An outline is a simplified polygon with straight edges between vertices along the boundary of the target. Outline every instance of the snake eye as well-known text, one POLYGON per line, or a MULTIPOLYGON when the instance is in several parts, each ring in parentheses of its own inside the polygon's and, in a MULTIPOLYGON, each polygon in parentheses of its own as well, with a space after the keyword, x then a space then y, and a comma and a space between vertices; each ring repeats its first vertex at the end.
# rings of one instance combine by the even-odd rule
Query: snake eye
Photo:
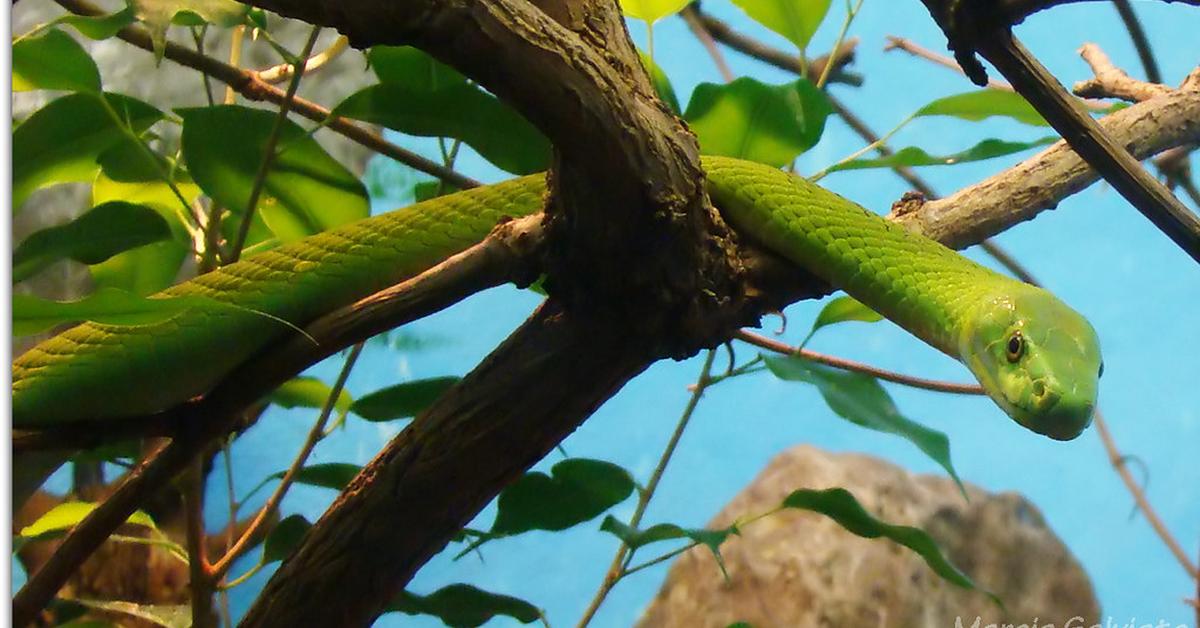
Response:
POLYGON ((1104 364, 1105 363, 1101 362, 1099 368, 1098 374, 1098 378, 1103 376, 1104 370, 1104 364))
POLYGON ((1006 358, 1011 363, 1017 362, 1022 356, 1024 352, 1024 343, 1022 335, 1019 331, 1015 331, 1009 339, 1006 348, 1006 358))

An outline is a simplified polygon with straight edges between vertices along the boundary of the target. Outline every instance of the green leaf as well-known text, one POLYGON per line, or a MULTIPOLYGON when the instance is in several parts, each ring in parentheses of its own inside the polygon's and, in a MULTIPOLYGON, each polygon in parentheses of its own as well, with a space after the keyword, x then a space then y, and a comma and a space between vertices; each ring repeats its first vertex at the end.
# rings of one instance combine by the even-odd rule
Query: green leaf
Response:
POLYGON ((601 530, 612 534, 622 540, 632 551, 652 543, 677 539, 687 539, 706 546, 713 554, 723 574, 727 576, 719 547, 729 536, 739 534, 736 524, 722 530, 691 529, 668 523, 658 524, 643 530, 637 530, 609 515, 602 521, 601 530))
POLYGON ((643 20, 650 24, 678 12, 691 1, 689 0, 620 0, 622 11, 627 15, 634 18, 643 20))
POLYGON ((751 18, 795 44, 798 49, 804 50, 824 19, 831 4, 831 0, 733 0, 735 4, 748 14, 751 18))
POLYGON ((72 26, 81 34, 93 40, 103 40, 113 37, 124 27, 133 23, 136 19, 133 10, 127 6, 119 11, 106 15, 95 16, 67 15, 56 21, 72 26))
POLYGON ((488 592, 466 584, 453 584, 442 588, 426 597, 404 590, 387 607, 385 612, 400 612, 410 615, 424 614, 438 617, 444 624, 453 628, 472 628, 482 625, 497 616, 507 616, 527 625, 541 618, 541 611, 533 605, 518 598, 488 592))
POLYGON ((125 250, 170 238, 172 233, 166 221, 154 209, 120 201, 115 201, 97 206, 67 224, 44 229, 32 234, 19 245, 13 254, 13 283, 24 280, 54 262, 66 257, 85 264, 98 264, 125 250))
MULTIPOLYGON (((360 466, 348 463, 320 463, 301 468, 294 477, 295 482, 312 486, 337 490, 343 490, 360 471, 360 466)), ((287 472, 281 471, 271 475, 268 479, 282 479, 287 472)))
MULTIPOLYGON (((97 507, 97 503, 73 501, 59 504, 41 516, 36 521, 20 530, 19 536, 28 540, 38 538, 48 538, 65 532, 78 524, 97 507)), ((145 513, 139 510, 129 516, 127 523, 156 528, 154 521, 145 513)))
POLYGON ((1007 117, 1025 124, 1037 126, 1049 126, 1033 106, 1028 103, 1024 98, 1012 91, 988 88, 938 99, 924 106, 916 112, 915 117, 942 116, 950 116, 972 121, 978 121, 994 116, 1007 117))
POLYGON ((178 605, 137 603, 118 600, 98 600, 79 598, 72 600, 85 607, 111 614, 115 613, 130 616, 166 628, 190 628, 192 621, 191 607, 187 604, 178 605))
POLYGON ((489 533, 496 535, 512 535, 534 530, 560 531, 592 519, 628 498, 635 488, 635 482, 628 472, 619 466, 600 460, 573 458, 558 462, 552 467, 550 476, 540 472, 529 472, 501 492, 498 498, 498 513, 489 533))
POLYGON ((706 83, 696 86, 684 116, 699 139, 702 152, 706 154, 731 156, 776 166, 788 164, 818 142, 823 132, 826 119, 832 110, 826 96, 804 79, 781 85, 767 85, 745 76, 730 83, 721 85, 706 83))
POLYGON ((862 427, 899 436, 909 441, 945 469, 958 485, 965 498, 966 492, 951 462, 949 441, 944 433, 928 428, 901 415, 887 392, 875 378, 863 374, 832 369, 798 356, 783 357, 763 356, 764 361, 773 374, 783 380, 805 382, 816 386, 832 411, 843 418, 862 427))
POLYGON ((351 406, 350 411, 366 420, 375 422, 414 417, 432 403, 446 390, 459 381, 459 377, 440 377, 407 382, 385 388, 360 397, 351 406))
POLYGON ((515 174, 530 174, 544 170, 549 163, 550 145, 547 139, 530 123, 502 102, 473 85, 462 83, 449 85, 433 91, 414 89, 399 83, 381 83, 366 88, 350 96, 335 108, 334 114, 382 125, 405 134, 433 137, 448 137, 460 139, 498 167, 515 174))
POLYGON ((104 289, 118 290, 144 297, 160 291, 172 285, 179 273, 179 269, 189 253, 189 246, 175 240, 166 240, 128 250, 114 256, 103 262, 90 266, 89 270, 97 290, 104 289))
MULTIPOLYGON (((118 144, 132 141, 114 121, 97 95, 77 92, 55 100, 33 114, 13 131, 12 160, 13 206, 15 212, 32 192, 42 187, 59 183, 92 180, 99 168, 96 160, 102 153, 118 144)), ((161 112, 147 104, 135 99, 115 94, 105 94, 104 98, 136 135, 142 133, 162 117, 161 112)))
POLYGON ((414 202, 420 202, 457 192, 459 188, 441 181, 422 181, 414 184, 412 194, 414 202))
MULTIPOLYGON (((330 156, 298 125, 287 120, 280 131, 276 156, 266 177, 257 206, 258 214, 281 241, 295 240, 369 215, 369 204, 365 188, 358 178, 330 156)), ((207 195, 239 216, 245 211, 277 116, 276 112, 231 105, 176 110, 183 118, 182 151, 192 176, 207 195)))
POLYGON ((197 18, 203 23, 209 23, 221 26, 232 26, 243 23, 248 9, 247 6, 231 0, 128 0, 138 19, 142 21, 150 32, 153 46, 157 58, 161 59, 165 45, 167 30, 173 21, 181 21, 194 24, 197 18), (178 14, 181 20, 175 20, 178 14))
POLYGON ((397 85, 415 91, 429 92, 466 83, 466 78, 451 67, 436 60, 421 50, 408 46, 387 46, 379 45, 368 49, 367 59, 380 81, 397 85))
POLYGON ((679 114, 681 111, 678 99, 669 78, 657 63, 647 55, 639 51, 639 56, 651 79, 659 98, 665 102, 675 114, 679 114))
MULTIPOLYGON (((317 378, 308 376, 298 376, 284 383, 271 394, 269 398, 271 402, 284 408, 308 407, 307 408, 323 409, 332 392, 332 388, 324 382, 317 378)), ((346 390, 342 389, 335 403, 334 408, 344 415, 351 407, 354 401, 352 397, 346 390)))
POLYGON ((293 514, 280 521, 271 531, 264 542, 262 562, 266 564, 284 559, 293 552, 312 525, 306 518, 298 514, 293 514))
POLYGON ((12 71, 13 91, 26 91, 38 89, 100 92, 101 80, 97 66, 88 53, 70 36, 56 29, 52 29, 39 37, 22 39, 12 45, 12 71))
POLYGON ((113 325, 142 325, 158 323, 169 319, 190 308, 201 306, 211 307, 220 303, 203 297, 144 298, 121 290, 108 288, 94 292, 81 300, 65 302, 52 301, 15 293, 12 300, 13 336, 25 336, 43 332, 62 324, 83 321, 92 321, 113 325))
POLYGON ((900 544, 918 553, 932 570, 945 580, 962 588, 982 591, 999 604, 999 599, 992 593, 979 588, 969 577, 948 561, 937 545, 924 531, 914 527, 888 524, 875 518, 864 509, 851 493, 840 487, 823 490, 800 489, 793 492, 783 501, 782 507, 809 510, 823 514, 833 519, 846 530, 858 536, 871 539, 883 537, 900 544))
POLYGON ((801 346, 806 345, 808 341, 817 331, 823 327, 841 322, 854 321, 873 323, 884 319, 881 315, 866 306, 852 297, 846 296, 841 296, 832 300, 824 306, 816 318, 810 331, 801 346))
POLYGON ((874 168, 891 168, 903 166, 914 167, 918 166, 955 165, 962 163, 984 160, 1007 155, 1054 143, 1060 138, 1056 136, 1048 136, 1029 142, 1012 142, 995 139, 986 139, 963 151, 947 155, 938 156, 932 155, 917 147, 905 147, 888 156, 869 159, 858 159, 834 165, 828 171, 850 170, 874 168))
MULTIPOLYGON (((172 229, 173 239, 162 241, 128 250, 89 268, 96 289, 113 288, 143 296, 158 292, 175 283, 180 267, 191 250, 191 239, 181 222, 182 204, 164 182, 155 177, 144 181, 115 181, 102 173, 92 183, 92 203, 98 205, 115 201, 133 203, 151 208, 158 212, 172 229)), ((190 204, 201 194, 200 189, 186 176, 181 168, 176 167, 174 172, 177 177, 175 185, 190 204)))

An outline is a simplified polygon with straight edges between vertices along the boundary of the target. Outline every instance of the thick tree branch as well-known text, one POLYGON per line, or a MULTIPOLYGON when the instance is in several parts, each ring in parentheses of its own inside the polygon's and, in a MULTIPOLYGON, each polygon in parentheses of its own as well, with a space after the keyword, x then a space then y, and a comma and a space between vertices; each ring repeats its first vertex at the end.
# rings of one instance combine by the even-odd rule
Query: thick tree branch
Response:
POLYGON ((447 260, 419 276, 318 319, 306 329, 306 335, 295 334, 266 348, 234 371, 221 384, 202 399, 184 404, 153 418, 131 419, 142 423, 173 426, 171 443, 129 473, 112 495, 67 535, 58 551, 19 591, 13 602, 14 625, 27 626, 79 566, 139 505, 182 471, 209 442, 234 428, 241 411, 310 365, 344 347, 410 321, 425 317, 481 290, 511 281, 527 282, 537 275, 529 266, 532 251, 540 241, 540 216, 533 216, 498 226, 484 242, 447 260))
MULTIPOLYGON (((927 236, 955 248, 969 246, 1049 209, 1098 180, 1099 175, 1062 140, 1049 148, 1006 171, 945 198, 924 203, 916 210, 902 206, 893 209, 893 217, 927 236)), ((1107 135, 1141 159, 1173 147, 1200 141, 1200 90, 1178 90, 1168 95, 1134 105, 1103 118, 1099 123, 1107 135)))
POLYGON ((955 0, 923 0, 931 14, 945 33, 956 59, 973 82, 983 86, 987 81, 986 71, 975 57, 976 52, 991 62, 1080 155, 1096 168, 1119 193, 1196 261, 1200 263, 1200 219, 1183 205, 1165 186, 1152 176, 1121 146, 1106 135, 1095 121, 1078 107, 1060 83, 1011 33, 1012 20, 1006 21, 1002 7, 955 0))

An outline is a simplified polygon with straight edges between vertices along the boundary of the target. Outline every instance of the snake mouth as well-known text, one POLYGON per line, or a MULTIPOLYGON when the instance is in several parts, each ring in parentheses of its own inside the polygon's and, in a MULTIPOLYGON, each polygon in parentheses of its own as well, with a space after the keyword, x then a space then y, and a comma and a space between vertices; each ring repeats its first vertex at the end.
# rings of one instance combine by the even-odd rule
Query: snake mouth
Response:
POLYGON ((1035 431, 1058 441, 1067 441, 1075 439, 1090 425, 1094 412, 1094 404, 1089 402, 1079 403, 1073 403, 1059 399, 1055 404, 1047 409, 1036 421, 1035 425, 1029 426, 1035 431))

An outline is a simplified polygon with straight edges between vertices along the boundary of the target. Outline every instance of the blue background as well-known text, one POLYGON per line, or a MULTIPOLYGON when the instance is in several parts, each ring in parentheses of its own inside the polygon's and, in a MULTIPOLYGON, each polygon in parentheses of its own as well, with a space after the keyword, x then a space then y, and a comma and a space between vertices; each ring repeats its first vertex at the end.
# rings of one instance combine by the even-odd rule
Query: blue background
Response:
MULTIPOLYGON (((1100 333, 1106 365, 1100 404, 1123 451, 1141 458, 1150 468, 1149 499, 1184 545, 1193 552, 1200 537, 1200 504, 1194 496, 1200 481, 1200 387, 1195 385, 1200 341, 1200 269, 1109 187, 1099 183, 996 239, 1047 286, 1088 317, 1100 333)), ((1131 499, 1111 468, 1094 429, 1069 444, 1054 442, 1018 428, 987 400, 887 386, 903 413, 949 435, 956 467, 964 480, 994 491, 1019 491, 1036 503, 1091 576, 1106 617, 1193 624, 1195 613, 1180 600, 1196 588, 1141 516, 1130 517, 1131 499)), ((832 450, 870 453, 918 472, 941 473, 940 468, 905 441, 852 426, 831 414, 815 390, 760 374, 724 382, 706 394, 646 516, 646 525, 666 521, 701 527, 778 453, 801 442, 832 450)), ((617 545, 592 522, 560 534, 533 533, 489 544, 480 558, 436 557, 409 586, 422 594, 457 581, 524 598, 544 608, 553 625, 573 625, 593 595, 617 545)), ((833 86, 832 91, 881 133, 933 98, 975 89, 961 76, 901 52, 882 52, 885 35, 904 36, 940 52, 944 39, 917 2, 867 3, 850 32, 861 39, 855 67, 867 77, 864 87, 833 86)), ((464 373, 524 319, 540 300, 531 293, 505 288, 486 292, 404 331, 427 342, 421 351, 395 352, 371 346, 349 380, 349 390, 358 395, 402 380, 464 373)), ((570 455, 604 459, 622 465, 645 482, 675 424, 701 365, 698 358, 683 363, 661 362, 628 385, 562 445, 570 455)), ((1075 49, 1087 40, 1099 44, 1118 65, 1141 77, 1141 66, 1115 11, 1106 2, 1064 6, 1031 18, 1016 32, 1065 85, 1091 76, 1075 49)), ((816 336, 812 348, 901 371, 957 381, 970 379, 964 368, 887 322, 836 326, 816 336)), ((1151 2, 1136 3, 1168 84, 1178 84, 1200 56, 1200 10, 1151 2)), ((256 478, 285 467, 308 427, 312 412, 278 412, 237 443, 235 459, 241 478, 256 478)), ((918 145, 934 154, 956 152, 988 137, 1032 140, 1046 131, 997 119, 977 124, 933 118, 918 120, 892 139, 892 146, 918 145)), ((672 16, 655 25, 655 54, 685 105, 695 84, 721 80, 708 56, 680 19, 672 16)), ((661 584, 667 565, 622 580, 594 620, 596 626, 631 625, 661 584)), ((888 170, 832 174, 821 183, 882 213, 909 188, 888 170)), ((365 463, 400 427, 351 420, 348 431, 319 448, 313 460, 365 463)), ((836 117, 831 117, 823 140, 797 163, 799 172, 812 173, 860 148, 863 142, 836 117)), ((1006 159, 920 171, 943 195, 978 181, 1029 155, 1006 159)), ((783 50, 788 42, 756 25, 728 2, 707 2, 705 9, 783 50)), ((288 496, 284 510, 317 519, 333 493, 301 487, 288 496)), ((776 84, 795 78, 726 48, 734 73, 776 84)), ((822 304, 808 301, 788 308, 790 342, 797 342, 822 304)), ((845 12, 838 1, 809 49, 818 53, 830 49, 845 12)), ((490 181, 504 177, 469 154, 458 166, 490 181)), ((436 620, 389 616, 380 625, 440 625, 436 620)), ((635 41, 645 43, 644 23, 629 22, 635 41)), ((476 520, 476 528, 489 526, 495 510, 488 508, 476 520)), ((258 587, 251 584, 234 600, 243 607, 258 587)), ((634 508, 631 498, 614 512, 626 521, 634 508)), ((339 363, 313 369, 330 380, 339 363)), ((214 527, 222 518, 219 502, 210 513, 214 527)), ((406 141, 432 155, 432 143, 406 141)), ((545 470, 562 456, 553 454, 538 467, 545 470)), ((738 352, 744 360, 755 353, 744 345, 738 352)))
MULTIPOLYGON (((1106 366, 1100 405, 1123 452, 1139 457, 1150 469, 1149 499, 1187 549, 1195 554, 1200 533, 1199 485, 1200 387, 1195 384, 1200 340, 1200 269, 1108 186, 1099 183, 996 239, 1046 285, 1090 319, 1100 334, 1106 366)), ((1115 621, 1193 623, 1196 613, 1180 601, 1197 590, 1141 516, 1129 516, 1132 500, 1109 465, 1094 428, 1072 443, 1054 442, 1019 428, 986 399, 944 395, 887 385, 902 413, 950 435, 954 463, 963 479, 992 491, 1018 491, 1031 499, 1089 572, 1104 612, 1115 621)), ((833 416, 815 390, 760 374, 724 382, 706 394, 644 520, 701 527, 763 468, 771 456, 802 442, 829 450, 869 453, 918 472, 943 472, 906 441, 853 426, 833 416)), ((492 543, 477 557, 438 556, 418 574, 409 589, 424 594, 458 581, 526 599, 544 609, 553 625, 574 625, 603 577, 617 544, 595 521, 558 534, 533 533, 492 543)), ((899 52, 882 52, 885 35, 904 36, 940 52, 945 40, 918 2, 868 2, 850 31, 861 39, 855 67, 868 78, 864 87, 833 86, 832 91, 881 133, 933 98, 975 89, 962 76, 899 52)), ((505 288, 488 291, 405 329, 403 335, 421 340, 421 348, 393 351, 372 343, 349 380, 348 390, 357 396, 403 380, 465 373, 527 316, 540 300, 532 293, 505 288)), ((562 445, 570 455, 605 459, 624 466, 645 482, 687 399, 701 362, 697 358, 684 362, 661 362, 633 381, 562 445)), ((1141 66, 1113 8, 1107 2, 1067 5, 1030 18, 1016 33, 1066 85, 1091 75, 1074 50, 1085 41, 1097 42, 1120 66, 1141 77, 1141 66)), ((818 334, 811 348, 908 373, 960 382, 969 379, 966 369, 889 323, 840 325, 818 334)), ((239 495, 267 474, 286 468, 312 422, 313 411, 274 410, 233 447, 239 495)), ((1135 2, 1169 85, 1178 83, 1200 58, 1200 11, 1180 5, 1135 2)), ((998 119, 974 124, 952 119, 920 119, 891 140, 892 147, 918 145, 934 154, 960 151, 987 137, 1030 141, 1046 131, 998 119)), ((672 16, 655 26, 656 59, 670 77, 683 105, 698 82, 720 82, 714 64, 680 19, 672 16)), ((345 431, 322 443, 309 462, 367 462, 402 425, 375 425, 351 418, 345 431)), ((664 565, 638 574, 618 584, 592 625, 629 626, 653 596, 668 568, 664 565)), ((833 174, 821 183, 882 213, 909 187, 886 169, 833 174)), ((862 141, 834 116, 821 143, 798 160, 798 172, 813 173, 862 147, 862 141)), ((943 195, 980 180, 1028 155, 919 172, 943 195)), ((297 486, 284 501, 283 514, 298 512, 315 521, 333 497, 332 491, 297 486)), ((724 1, 705 2, 705 9, 783 50, 790 46, 724 1)), ((795 77, 724 48, 735 74, 781 84, 795 77)), ((803 302, 788 309, 789 342, 797 342, 823 303, 803 302)), ((832 46, 845 8, 837 1, 809 49, 816 55, 832 46)), ((209 523, 214 530, 226 520, 220 464, 211 481, 209 523)), ((489 182, 506 176, 465 150, 458 169, 489 182)), ((232 594, 235 614, 243 613, 269 574, 261 573, 232 594)), ((379 625, 440 626, 437 620, 388 615, 379 625)), ((386 179, 407 180, 411 174, 376 160, 386 179)), ((432 141, 392 138, 434 157, 432 141)), ((341 361, 316 366, 311 372, 332 381, 341 361)), ((645 41, 645 24, 631 20, 629 28, 640 45, 645 41)), ((634 508, 632 498, 613 512, 626 521, 634 508)), ((380 211, 405 203, 402 197, 377 200, 380 211)), ((490 506, 474 524, 487 529, 495 512, 490 506)), ((545 470, 562 456, 556 452, 538 466, 545 470)), ((740 359, 755 353, 742 345, 740 359)), ((233 575, 254 563, 243 560, 233 575)))

